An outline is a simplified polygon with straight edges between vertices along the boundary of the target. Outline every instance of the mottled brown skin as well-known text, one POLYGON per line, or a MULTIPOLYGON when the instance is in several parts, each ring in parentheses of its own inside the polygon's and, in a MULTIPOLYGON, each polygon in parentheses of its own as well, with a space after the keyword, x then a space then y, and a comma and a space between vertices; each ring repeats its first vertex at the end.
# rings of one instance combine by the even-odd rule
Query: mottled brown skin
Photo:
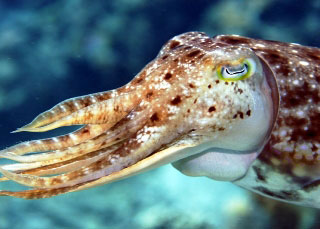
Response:
POLYGON ((256 178, 259 182, 264 183, 266 187, 262 187, 258 185, 251 187, 260 193, 278 199, 296 201, 302 204, 309 191, 317 188, 320 184, 319 180, 320 170, 320 133, 319 129, 320 125, 320 49, 316 48, 287 43, 252 39, 243 37, 229 36, 217 36, 215 40, 234 45, 249 46, 259 57, 263 58, 275 74, 280 97, 280 103, 278 116, 269 141, 257 160, 262 164, 267 165, 262 167, 253 165, 256 174, 256 178), (270 171, 282 174, 287 176, 288 182, 295 186, 293 191, 290 186, 280 188, 272 186, 268 187, 268 178, 270 171))
MULTIPOLYGON (((125 170, 154 155, 163 149, 170 148, 182 139, 190 139, 197 143, 197 138, 205 136, 210 131, 221 135, 236 122, 249 118, 253 114, 249 104, 245 105, 225 102, 246 95, 247 91, 237 82, 224 82, 220 80, 204 81, 203 72, 213 69, 218 65, 228 64, 228 60, 216 60, 213 66, 211 52, 219 49, 231 52, 254 52, 262 61, 269 76, 275 76, 275 79, 268 79, 273 82, 274 118, 274 126, 270 126, 271 134, 260 155, 250 168, 247 175, 234 183, 276 199, 309 205, 313 197, 308 197, 308 191, 317 189, 320 170, 318 155, 320 151, 320 137, 318 128, 320 123, 320 49, 279 42, 259 40, 236 36, 219 36, 212 38, 203 33, 191 32, 175 37, 165 44, 156 59, 148 64, 130 83, 116 90, 70 99, 59 104, 50 110, 41 114, 31 123, 17 130, 40 132, 67 125, 86 124, 83 128, 73 133, 59 137, 22 143, 1 151, 1 156, 23 163, 2 167, 1 171, 7 178, 35 188, 36 189, 17 192, 1 191, 0 194, 25 198, 44 198, 100 184, 99 180, 125 170), (231 93, 222 96, 224 100, 219 100, 219 95, 212 92, 221 85, 231 93), (219 101, 210 105, 203 96, 207 92, 219 101), (202 126, 196 122, 203 119, 220 120, 211 124, 202 126), (110 171, 100 176, 91 176, 91 174, 110 169, 110 171), (65 174, 53 177, 37 177, 57 173, 65 174), (25 153, 51 151, 34 156, 25 153), (282 182, 276 184, 273 179, 279 176, 282 182), (231 109, 226 115, 221 115, 221 111, 231 109)), ((255 86, 248 78, 248 85, 255 86)))

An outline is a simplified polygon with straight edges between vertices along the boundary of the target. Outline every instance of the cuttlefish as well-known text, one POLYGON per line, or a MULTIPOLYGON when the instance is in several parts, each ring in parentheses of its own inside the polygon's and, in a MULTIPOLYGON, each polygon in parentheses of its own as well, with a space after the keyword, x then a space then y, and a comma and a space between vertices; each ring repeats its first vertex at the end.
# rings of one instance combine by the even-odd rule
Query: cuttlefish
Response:
POLYGON ((11 180, 33 188, 29 190, 15 191, 0 191, 0 195, 27 198, 44 198, 88 188, 122 179, 170 163, 184 174, 190 176, 205 176, 215 180, 228 181, 268 197, 305 206, 320 207, 320 113, 320 49, 296 44, 261 40, 232 35, 220 35, 212 38, 201 32, 190 32, 174 37, 165 44, 156 58, 144 67, 131 82, 124 86, 114 90, 68 99, 39 115, 30 123, 14 131, 42 132, 63 126, 82 125, 77 131, 68 134, 51 138, 24 142, 0 151, 0 157, 16 161, 16 163, 1 165, 2 181, 11 180))

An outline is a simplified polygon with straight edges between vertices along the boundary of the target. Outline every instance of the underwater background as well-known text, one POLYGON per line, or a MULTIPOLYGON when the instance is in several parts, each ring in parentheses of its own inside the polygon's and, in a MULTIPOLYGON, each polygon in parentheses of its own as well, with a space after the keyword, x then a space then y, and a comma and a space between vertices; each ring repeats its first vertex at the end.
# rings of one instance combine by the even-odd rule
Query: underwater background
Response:
MULTIPOLYGON (((1 0, 0 6, 0 147, 4 148, 22 141, 62 134, 71 129, 63 128, 47 133, 9 133, 31 121, 35 116, 63 100, 68 98, 111 89, 121 86, 128 82, 150 61, 155 57, 163 44, 173 36, 189 31, 202 31, 212 36, 219 34, 237 34, 251 37, 297 43, 320 47, 320 0, 219 0, 111 0, 99 1, 77 0, 1 0)), ((0 197, 0 228, 50 229, 55 228, 86 228, 90 229, 111 228, 181 228, 185 229, 228 228, 320 228, 320 214, 318 210, 285 204, 259 196, 226 182, 218 182, 204 178, 196 178, 186 177, 168 165, 125 180, 92 189, 41 200, 25 200, 8 197, 0 197)), ((0 189, 10 189, 18 186, 12 183, 1 183, 0 189)))

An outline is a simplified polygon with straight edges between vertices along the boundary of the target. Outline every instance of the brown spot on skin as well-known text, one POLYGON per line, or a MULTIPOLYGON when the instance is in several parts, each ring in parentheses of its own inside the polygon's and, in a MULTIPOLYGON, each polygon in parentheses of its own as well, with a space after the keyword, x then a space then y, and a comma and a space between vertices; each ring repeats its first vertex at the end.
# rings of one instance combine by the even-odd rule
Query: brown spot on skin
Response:
POLYGON ((169 55, 166 55, 162 57, 162 61, 163 60, 167 59, 169 55))
POLYGON ((239 115, 242 120, 244 117, 244 116, 243 112, 238 112, 239 115))
MULTIPOLYGON (((90 130, 88 129, 84 129, 82 132, 82 134, 90 134, 90 130)), ((67 136, 68 136, 68 135, 67 134, 67 136)))
POLYGON ((172 41, 169 47, 171 50, 175 48, 180 45, 180 42, 176 41, 172 41))
POLYGON ((291 71, 290 67, 287 65, 284 64, 279 66, 281 67, 275 71, 278 73, 280 73, 284 75, 284 76, 288 76, 291 71))
POLYGON ((187 53, 187 57, 194 57, 200 53, 202 51, 198 50, 194 50, 196 51, 193 51, 188 54, 187 53))
POLYGON ((187 112, 190 113, 190 109, 188 109, 187 112))
POLYGON ((159 121, 159 118, 157 113, 155 113, 151 116, 150 120, 153 122, 159 121))
POLYGON ((320 64, 320 56, 318 56, 311 52, 308 52, 307 55, 312 61, 317 63, 320 64))
POLYGON ((194 88, 195 87, 191 82, 189 85, 190 88, 194 88))
POLYGON ((51 182, 52 186, 53 185, 61 184, 62 182, 62 180, 57 178, 53 178, 51 182))
POLYGON ((228 85, 230 83, 226 82, 225 81, 225 85, 228 85))
POLYGON ((217 129, 219 130, 217 131, 224 131, 225 129, 226 128, 221 127, 217 129))
POLYGON ((317 148, 315 144, 312 144, 311 150, 314 152, 318 150, 318 146, 317 148))
POLYGON ((202 54, 198 56, 198 58, 199 60, 203 58, 205 55, 206 54, 202 54))
POLYGON ((177 57, 175 60, 174 58, 174 62, 178 62, 179 60, 177 57))
POLYGON ((216 110, 215 106, 212 106, 208 109, 208 113, 209 111, 210 113, 216 111, 216 110))
POLYGON ((251 110, 248 110, 246 113, 247 116, 251 116, 251 110))
POLYGON ((226 43, 234 45, 241 44, 245 44, 248 42, 244 39, 239 37, 240 38, 232 37, 225 37, 221 39, 223 40, 222 41, 226 42, 226 43))
POLYGON ((168 79, 172 78, 172 74, 170 73, 166 73, 164 77, 165 80, 170 80, 168 79))
POLYGON ((291 117, 288 117, 284 120, 287 125, 292 127, 297 126, 297 127, 299 126, 303 126, 307 124, 308 122, 308 120, 304 118, 298 118, 290 116, 291 117))
POLYGON ((179 105, 177 104, 181 103, 181 98, 179 95, 175 97, 171 102, 172 105, 179 105))
POLYGON ((263 57, 267 60, 268 64, 273 65, 277 65, 280 67, 277 69, 273 69, 278 73, 280 73, 284 75, 284 76, 288 76, 291 70, 288 64, 288 58, 282 56, 278 51, 272 50, 268 50, 268 52, 264 52, 262 53, 263 57))
POLYGON ((212 86, 211 85, 210 83, 208 86, 208 87, 210 90, 212 86))
POLYGON ((153 94, 153 92, 151 91, 146 94, 146 98, 150 98, 153 94))
MULTIPOLYGON (((88 106, 92 104, 92 102, 90 98, 86 98, 81 101, 81 102, 84 106, 88 106)), ((104 99, 100 99, 96 98, 100 101, 104 99)))
POLYGON ((320 98, 317 90, 312 90, 307 82, 304 82, 302 86, 292 87, 286 86, 287 95, 281 97, 284 107, 289 108, 296 107, 302 105, 306 104, 305 103, 308 99, 312 99, 313 103, 315 103, 315 104, 320 102, 320 98))
POLYGON ((241 95, 243 92, 243 90, 242 89, 238 89, 238 91, 241 95))
POLYGON ((216 80, 215 83, 218 84, 221 82, 218 80, 216 80))
POLYGON ((194 104, 197 103, 197 99, 195 99, 194 102, 194 104))
POLYGON ((143 78, 140 78, 136 80, 136 84, 140 84, 143 80, 143 78))

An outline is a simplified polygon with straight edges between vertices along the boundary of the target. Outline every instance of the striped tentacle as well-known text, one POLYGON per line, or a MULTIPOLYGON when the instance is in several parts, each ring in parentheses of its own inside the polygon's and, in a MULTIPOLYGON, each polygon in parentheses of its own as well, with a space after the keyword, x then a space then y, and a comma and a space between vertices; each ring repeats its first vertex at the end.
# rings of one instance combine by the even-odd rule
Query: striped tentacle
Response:
POLYGON ((111 98, 116 95, 116 90, 101 92, 73 98, 63 101, 56 105, 50 109, 40 114, 30 123, 12 132, 31 131, 39 127, 44 126, 51 123, 56 121, 76 111, 84 108, 93 104, 107 100, 111 98))
MULTIPOLYGON (((109 153, 117 149, 121 143, 119 143, 106 148, 104 148, 91 152, 85 154, 72 159, 61 162, 55 163, 53 164, 43 165, 36 167, 31 168, 21 171, 21 163, 20 166, 15 166, 18 168, 11 167, 13 169, 12 171, 15 169, 22 172, 19 172, 19 174, 25 174, 41 176, 46 175, 59 174, 76 170, 82 167, 87 166, 96 161, 104 157, 109 153)), ((1 166, 0 168, 2 168, 6 170, 10 170, 9 166, 1 166)), ((36 164, 38 163, 32 163, 32 165, 36 164)), ((12 164, 15 165, 19 165, 17 164, 12 164)))
MULTIPOLYGON (((109 152, 116 149, 117 146, 115 142, 115 145, 109 146, 107 151, 103 148, 99 150, 85 152, 75 155, 65 156, 61 162, 61 158, 44 161, 39 161, 31 163, 20 163, 4 165, 0 167, 5 170, 16 171, 20 174, 43 175, 60 174, 66 172, 70 172, 81 167, 86 166, 104 157, 109 152)), ((6 177, 1 177, 0 182, 6 181, 10 180, 6 177)))
POLYGON ((109 124, 102 124, 98 125, 86 125, 78 130, 72 133, 56 137, 46 139, 23 142, 13 146, 0 151, 0 157, 6 158, 10 159, 18 155, 23 155, 27 153, 54 150, 58 150, 66 148, 75 145, 79 144, 97 136, 104 132, 109 128, 109 124))
MULTIPOLYGON (((25 163, 10 164, 1 166, 4 170, 17 171, 18 173, 25 174, 41 175, 58 174, 64 172, 71 171, 75 168, 79 168, 82 166, 88 165, 91 160, 90 156, 94 155, 96 150, 105 149, 122 141, 130 137, 140 129, 145 124, 147 117, 150 113, 149 108, 141 111, 133 111, 125 118, 115 126, 108 131, 88 141, 63 151, 31 155, 27 156, 17 156, 9 159, 21 160, 19 161, 29 162, 25 163)), ((5 178, 1 178, 0 181, 5 181, 5 178)))
POLYGON ((145 127, 138 131, 134 137, 130 138, 123 143, 120 148, 112 152, 108 153, 108 155, 102 159, 89 165, 68 173, 51 177, 42 177, 24 174, 16 174, 3 169, 0 169, 4 176, 12 180, 24 185, 39 188, 57 188, 77 185, 78 184, 99 178, 121 170, 133 164, 146 157, 161 147, 161 145, 168 143, 175 137, 173 134, 167 135, 165 127, 158 129, 154 129, 151 134, 149 128, 145 127))
POLYGON ((51 123, 44 126, 39 127, 30 129, 27 131, 34 132, 42 132, 54 129, 63 126, 77 125, 86 124, 109 124, 109 128, 119 121, 133 109, 138 105, 140 99, 136 93, 132 93, 130 94, 124 94, 120 96, 112 98, 108 100, 93 104, 82 109, 76 111, 71 114, 51 123))
POLYGON ((118 137, 113 135, 108 137, 107 133, 104 133, 94 138, 80 144, 73 146, 60 150, 51 151, 42 153, 23 156, 11 154, 5 155, 2 157, 12 160, 20 162, 28 163, 35 162, 51 163, 55 163, 59 161, 69 160, 74 157, 79 156, 87 152, 90 152, 99 148, 103 146, 107 147, 115 143, 115 138, 118 137))
POLYGON ((86 182, 74 186, 70 186, 61 188, 47 189, 37 189, 21 191, 6 191, 0 190, 0 196, 8 196, 20 198, 29 199, 34 199, 47 198, 66 193, 76 189, 90 182, 86 182))
MULTIPOLYGON (((130 137, 130 136, 138 131, 145 123, 146 118, 150 112, 147 108, 146 110, 140 111, 133 110, 135 111, 130 112, 128 116, 119 122, 113 127, 107 131, 91 139, 74 146, 66 148, 62 150, 57 150, 52 152, 48 152, 23 156, 10 154, 5 156, 8 159, 14 160, 19 162, 23 162, 28 163, 23 165, 21 163, 21 168, 27 167, 30 168, 41 166, 40 162, 45 164, 42 165, 46 165, 67 160, 68 160, 81 155, 101 148, 105 148, 115 144, 118 142, 130 137), (33 162, 37 162, 39 163, 30 164, 33 162)), ((16 165, 7 165, 6 168, 15 168, 16 171, 19 167, 17 163, 16 165)))

